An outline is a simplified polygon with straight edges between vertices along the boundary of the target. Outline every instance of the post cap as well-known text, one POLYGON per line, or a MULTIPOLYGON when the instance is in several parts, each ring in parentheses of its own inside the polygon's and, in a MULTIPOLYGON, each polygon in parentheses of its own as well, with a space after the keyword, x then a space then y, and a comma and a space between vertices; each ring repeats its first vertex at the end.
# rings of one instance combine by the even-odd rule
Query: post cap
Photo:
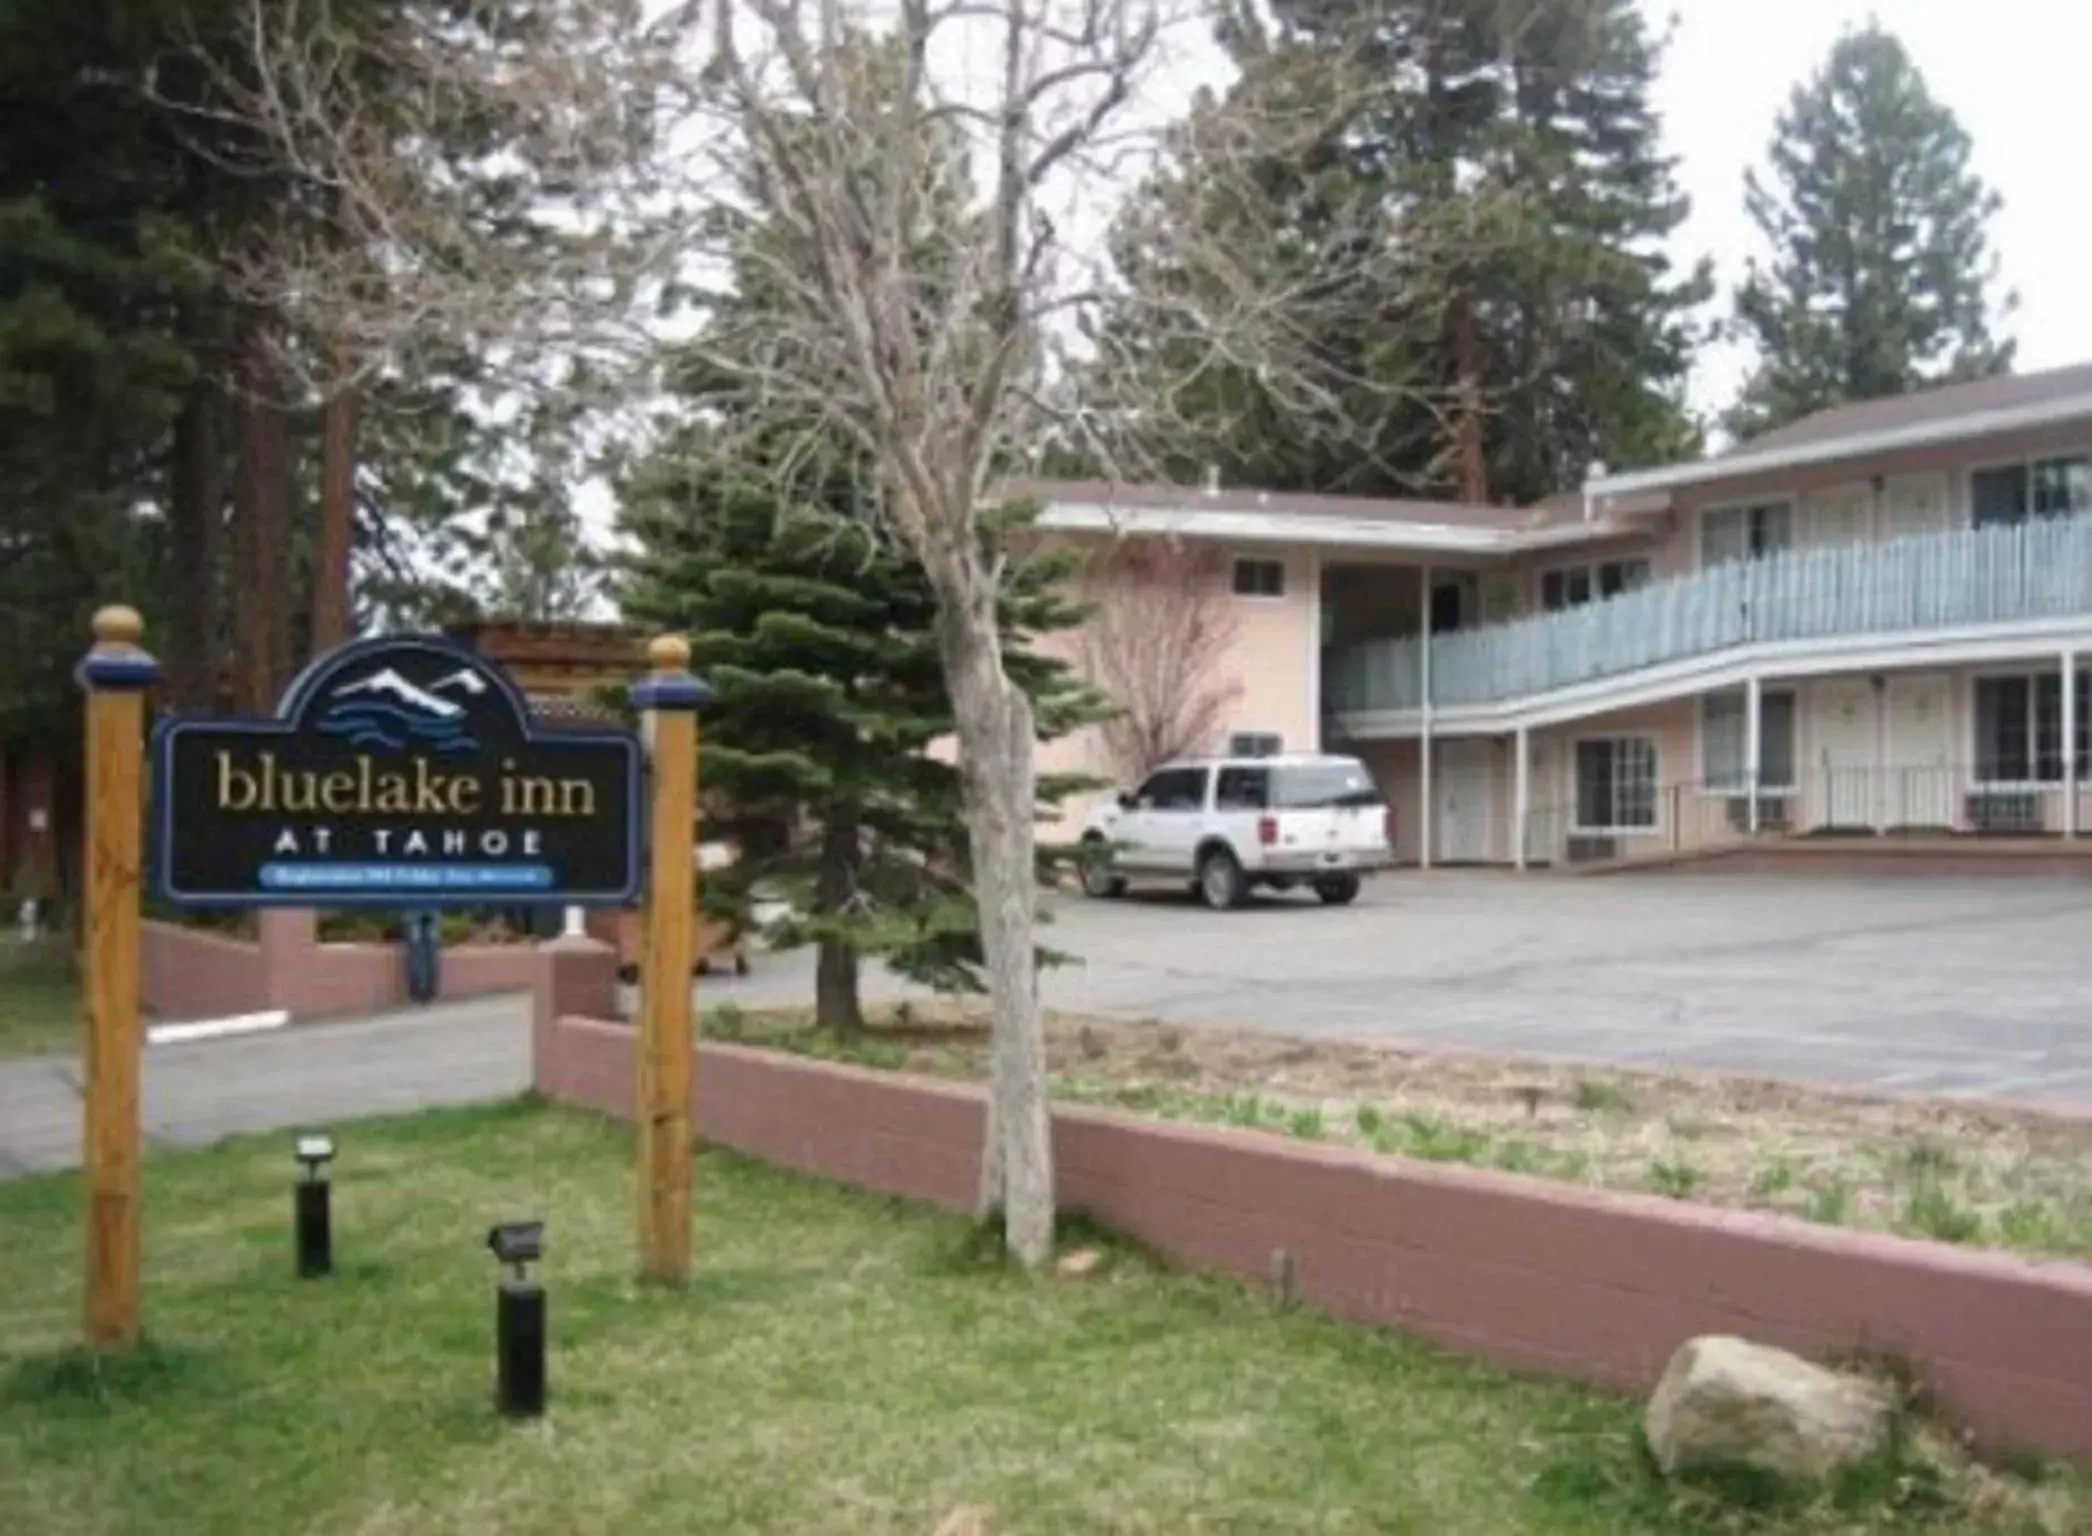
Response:
POLYGON ((144 633, 143 619, 135 609, 126 605, 108 605, 96 611, 91 622, 96 643, 77 667, 76 680, 86 691, 131 692, 147 690, 159 681, 160 670, 156 661, 138 645, 144 633))
POLYGON ((693 649, 686 637, 678 634, 661 634, 650 641, 646 650, 652 671, 632 688, 631 697, 633 706, 643 711, 696 710, 711 702, 713 693, 709 686, 688 671, 693 649))
POLYGON ((679 672, 687 669, 691 656, 691 648, 686 638, 675 634, 662 634, 650 641, 647 650, 649 662, 653 669, 660 672, 679 672))
POLYGON ((144 621, 136 609, 126 605, 117 604, 106 606, 96 611, 92 620, 92 631, 98 644, 112 646, 135 646, 141 641, 144 633, 144 621))

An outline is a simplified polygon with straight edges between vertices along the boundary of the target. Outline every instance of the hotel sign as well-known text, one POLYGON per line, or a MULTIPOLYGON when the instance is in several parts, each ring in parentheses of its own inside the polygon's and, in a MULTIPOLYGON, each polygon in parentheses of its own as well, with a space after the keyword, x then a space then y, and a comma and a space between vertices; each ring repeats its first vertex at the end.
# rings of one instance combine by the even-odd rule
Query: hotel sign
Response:
POLYGON ((153 749, 153 871, 159 894, 176 903, 201 906, 484 906, 528 903, 623 904, 636 899, 640 883, 640 747, 631 732, 539 731, 516 688, 496 665, 444 639, 420 636, 358 641, 322 657, 291 685, 273 720, 170 718, 157 727, 153 749))

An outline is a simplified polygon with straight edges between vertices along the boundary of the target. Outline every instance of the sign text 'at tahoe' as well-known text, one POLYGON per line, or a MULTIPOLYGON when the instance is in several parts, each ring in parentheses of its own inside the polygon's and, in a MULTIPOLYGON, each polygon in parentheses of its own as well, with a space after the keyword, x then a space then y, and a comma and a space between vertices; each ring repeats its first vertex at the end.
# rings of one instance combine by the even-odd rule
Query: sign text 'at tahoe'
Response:
POLYGON ((153 863, 161 895, 191 905, 351 904, 626 903, 640 890, 640 747, 631 732, 541 730, 507 676, 496 665, 444 639, 408 635, 355 642, 318 659, 291 685, 272 720, 176 718, 163 721, 155 733, 153 863))

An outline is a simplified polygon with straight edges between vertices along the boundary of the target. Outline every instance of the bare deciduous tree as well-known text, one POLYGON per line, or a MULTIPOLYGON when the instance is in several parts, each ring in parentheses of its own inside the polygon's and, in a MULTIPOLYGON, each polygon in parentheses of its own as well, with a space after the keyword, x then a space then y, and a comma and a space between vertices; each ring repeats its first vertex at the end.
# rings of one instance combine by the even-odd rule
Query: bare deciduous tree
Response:
MULTIPOLYGON (((1288 213, 1256 181, 1330 129, 1329 99, 1355 82, 1200 102, 1205 194, 1238 148, 1244 177, 1221 238, 1162 220, 1143 231, 1143 261, 1113 263, 1103 235, 1109 211, 1165 150, 1166 112, 1146 92, 1167 75, 1172 43, 1213 21, 1200 0, 692 0, 638 27, 629 5, 546 2, 549 14, 615 13, 626 21, 566 50, 465 47, 441 27, 385 34, 383 66, 411 82, 369 97, 351 42, 268 27, 294 0, 249 0, 258 71, 235 109, 286 162, 337 199, 355 240, 296 245, 260 265, 283 299, 337 310, 321 334, 350 337, 364 359, 421 329, 514 342, 565 327, 594 354, 630 344, 628 298, 675 260, 674 277, 699 293, 697 334, 674 339, 673 360, 695 389, 715 457, 746 433, 765 474, 791 473, 779 439, 797 434, 814 466, 842 451, 873 468, 863 510, 926 573, 938 601, 941 651, 954 711, 993 1020, 990 1110, 980 1189, 982 1211, 1001 1211, 1011 1251, 1032 1265, 1050 1253, 1055 1203, 1034 953, 1034 718, 1005 666, 996 614, 1007 571, 995 490, 1050 439, 1085 446, 1134 476, 1182 441, 1177 405, 1203 372, 1248 372, 1309 431, 1338 396, 1311 347, 1345 275, 1294 260, 1288 213), (506 245, 477 235, 455 165, 415 169, 416 125, 468 122, 489 103, 526 125, 528 154, 571 170, 561 195, 580 231, 506 245), (705 27, 701 59, 682 42, 694 25, 705 27)), ((1370 221, 1337 248, 1376 263, 1392 242, 1370 221)))
POLYGON ((1087 573, 1086 590, 1092 611, 1081 638, 1085 671, 1118 707, 1119 713, 1100 728, 1113 767, 1124 782, 1137 782, 1166 761, 1207 750, 1241 689, 1224 667, 1240 627, 1235 607, 1223 583, 1226 562, 1211 548, 1167 537, 1119 545, 1087 573))

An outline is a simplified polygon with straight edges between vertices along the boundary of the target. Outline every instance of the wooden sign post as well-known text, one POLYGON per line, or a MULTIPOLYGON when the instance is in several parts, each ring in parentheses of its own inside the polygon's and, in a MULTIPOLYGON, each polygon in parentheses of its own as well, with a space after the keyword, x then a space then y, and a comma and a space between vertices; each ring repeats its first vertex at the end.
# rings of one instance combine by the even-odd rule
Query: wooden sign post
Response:
POLYGON ((144 693, 160 676, 156 661, 140 647, 144 623, 130 607, 108 607, 93 616, 94 645, 77 669, 87 695, 85 885, 84 1169, 88 1201, 85 1264, 85 1332, 91 1346, 122 1346, 136 1341, 140 1327, 140 1067, 142 1044, 140 1008, 140 909, 144 693))
POLYGON ((649 842, 636 1083, 638 1138, 638 1231, 641 1279, 674 1286, 687 1280, 691 1261, 691 1231, 694 929, 696 898, 696 795, 698 764, 697 710, 712 697, 709 687, 689 672, 690 646, 678 636, 661 636, 649 645, 650 674, 631 691, 651 754, 649 842))

